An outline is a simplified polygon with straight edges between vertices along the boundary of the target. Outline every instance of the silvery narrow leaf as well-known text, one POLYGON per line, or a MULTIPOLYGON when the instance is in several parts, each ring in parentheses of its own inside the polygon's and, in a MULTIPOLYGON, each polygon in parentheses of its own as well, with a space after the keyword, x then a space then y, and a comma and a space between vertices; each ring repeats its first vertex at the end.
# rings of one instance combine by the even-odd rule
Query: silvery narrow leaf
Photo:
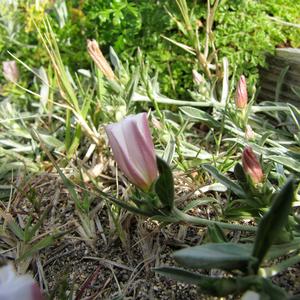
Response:
POLYGON ((109 54, 111 62, 117 71, 120 72, 122 65, 116 53, 112 47, 109 47, 109 54))
POLYGON ((42 82, 40 90, 40 101, 41 105, 39 109, 40 113, 42 113, 45 108, 48 101, 49 93, 49 83, 47 75, 45 69, 42 67, 40 67, 38 71, 38 73, 42 82))
POLYGON ((79 73, 86 77, 91 78, 91 72, 89 70, 83 69, 78 69, 78 73, 79 73))
POLYGON ((225 105, 228 96, 229 86, 229 82, 228 78, 229 74, 229 65, 228 60, 225 56, 223 59, 223 73, 224 71, 223 80, 222 89, 221 104, 225 105))

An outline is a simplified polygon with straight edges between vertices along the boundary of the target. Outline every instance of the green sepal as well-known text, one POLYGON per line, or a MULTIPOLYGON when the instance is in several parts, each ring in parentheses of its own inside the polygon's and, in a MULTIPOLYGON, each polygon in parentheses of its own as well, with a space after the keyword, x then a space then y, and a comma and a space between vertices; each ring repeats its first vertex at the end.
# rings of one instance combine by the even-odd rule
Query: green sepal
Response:
POLYGON ((157 165, 159 172, 159 176, 156 182, 155 183, 155 191, 162 204, 163 208, 170 212, 173 208, 174 204, 174 182, 172 172, 168 164, 163 160, 157 156, 157 165))
POLYGON ((241 183, 245 183, 247 182, 247 178, 242 166, 241 165, 240 163, 237 163, 234 168, 234 174, 236 179, 241 183))

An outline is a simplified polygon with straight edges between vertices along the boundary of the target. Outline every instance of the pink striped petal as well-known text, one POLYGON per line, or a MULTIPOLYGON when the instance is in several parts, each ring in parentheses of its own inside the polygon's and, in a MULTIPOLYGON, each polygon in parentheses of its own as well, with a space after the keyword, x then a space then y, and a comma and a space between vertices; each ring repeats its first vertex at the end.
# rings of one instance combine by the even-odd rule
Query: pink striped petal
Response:
POLYGON ((106 126, 106 131, 109 139, 109 143, 112 149, 115 158, 120 168, 132 183, 143 189, 148 189, 156 179, 158 174, 154 147, 149 127, 146 113, 142 113, 137 115, 127 117, 118 123, 113 124, 106 126))
POLYGON ((247 146, 249 147, 245 147, 245 148, 242 155, 242 163, 244 171, 251 179, 255 185, 256 184, 261 183, 264 179, 264 175, 261 166, 254 153, 251 147, 247 146))

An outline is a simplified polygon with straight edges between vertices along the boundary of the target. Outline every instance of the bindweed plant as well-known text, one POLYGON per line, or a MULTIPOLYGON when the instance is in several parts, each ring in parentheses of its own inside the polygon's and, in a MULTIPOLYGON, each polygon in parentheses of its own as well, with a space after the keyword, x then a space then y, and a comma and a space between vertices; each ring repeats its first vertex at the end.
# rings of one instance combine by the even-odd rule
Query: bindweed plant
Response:
POLYGON ((274 196, 273 203, 269 211, 264 215, 259 224, 255 240, 253 244, 231 243, 210 243, 203 245, 180 250, 174 253, 175 260, 183 267, 204 270, 218 269, 227 271, 222 277, 215 277, 193 272, 178 268, 164 267, 156 268, 155 271, 162 275, 167 276, 173 279, 197 285, 200 293, 223 297, 231 294, 238 295, 250 290, 257 292, 262 299, 289 299, 288 293, 273 284, 270 278, 279 272, 300 261, 298 252, 299 248, 299 238, 290 243, 280 245, 280 247, 273 245, 277 235, 287 224, 294 196, 294 186, 293 179, 289 179, 283 188, 274 196), (291 253, 291 256, 281 263, 275 263, 277 258, 291 253))
MULTIPOLYGON (((136 185, 141 191, 132 197, 132 204, 128 204, 111 197, 106 198, 134 213, 137 213, 166 223, 181 222, 202 225, 217 225, 223 228, 237 230, 256 231, 256 227, 252 226, 225 223, 191 216, 177 209, 174 203, 174 185, 172 172, 168 164, 158 157, 155 160, 155 155, 154 148, 147 119, 145 113, 125 118, 121 122, 109 125, 106 129, 115 158, 119 166, 130 181, 136 185)), ((108 195, 101 193, 105 197, 108 195)))
POLYGON ((295 186, 293 179, 289 179, 279 191, 275 191, 270 185, 256 156, 250 147, 245 147, 242 158, 243 166, 236 164, 235 173, 240 183, 235 183, 223 175, 215 168, 209 165, 202 166, 241 199, 237 200, 238 204, 244 201, 249 210, 259 223, 258 227, 232 224, 213 220, 209 220, 189 215, 175 206, 174 201, 174 185, 172 172, 168 164, 157 156, 155 164, 154 146, 151 138, 147 120, 146 113, 128 117, 118 123, 109 125, 106 129, 115 158, 120 168, 126 176, 138 189, 131 198, 131 202, 126 203, 99 191, 103 197, 136 214, 142 215, 164 223, 185 223, 209 226, 209 234, 213 240, 219 242, 214 244, 207 244, 178 251, 174 254, 175 260, 185 267, 204 269, 217 269, 226 270, 229 275, 224 277, 211 277, 179 269, 164 267, 156 269, 158 273, 169 276, 174 279, 197 285, 202 293, 218 296, 226 296, 230 294, 240 294, 252 289, 264 297, 269 296, 273 299, 288 299, 287 293, 273 284, 268 278, 300 261, 298 253, 299 249, 299 243, 297 219, 291 215, 291 208, 294 200, 295 186), (236 230, 257 231, 254 243, 239 243, 223 242, 221 237, 225 237, 223 229, 236 230), (274 262, 287 253, 291 254, 290 258, 279 264, 274 262))

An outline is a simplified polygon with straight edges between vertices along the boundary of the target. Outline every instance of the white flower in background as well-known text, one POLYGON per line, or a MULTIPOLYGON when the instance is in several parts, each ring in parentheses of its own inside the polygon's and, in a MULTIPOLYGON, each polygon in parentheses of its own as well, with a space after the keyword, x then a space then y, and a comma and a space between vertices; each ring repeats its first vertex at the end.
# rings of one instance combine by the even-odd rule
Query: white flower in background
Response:
POLYGON ((0 268, 0 300, 42 300, 44 299, 38 286, 34 279, 28 275, 24 275, 18 276, 15 271, 12 265, 7 265, 0 268))
POLYGON ((4 76, 6 80, 13 82, 17 82, 19 78, 19 72, 16 61, 5 61, 2 63, 3 69, 3 76, 4 76))

